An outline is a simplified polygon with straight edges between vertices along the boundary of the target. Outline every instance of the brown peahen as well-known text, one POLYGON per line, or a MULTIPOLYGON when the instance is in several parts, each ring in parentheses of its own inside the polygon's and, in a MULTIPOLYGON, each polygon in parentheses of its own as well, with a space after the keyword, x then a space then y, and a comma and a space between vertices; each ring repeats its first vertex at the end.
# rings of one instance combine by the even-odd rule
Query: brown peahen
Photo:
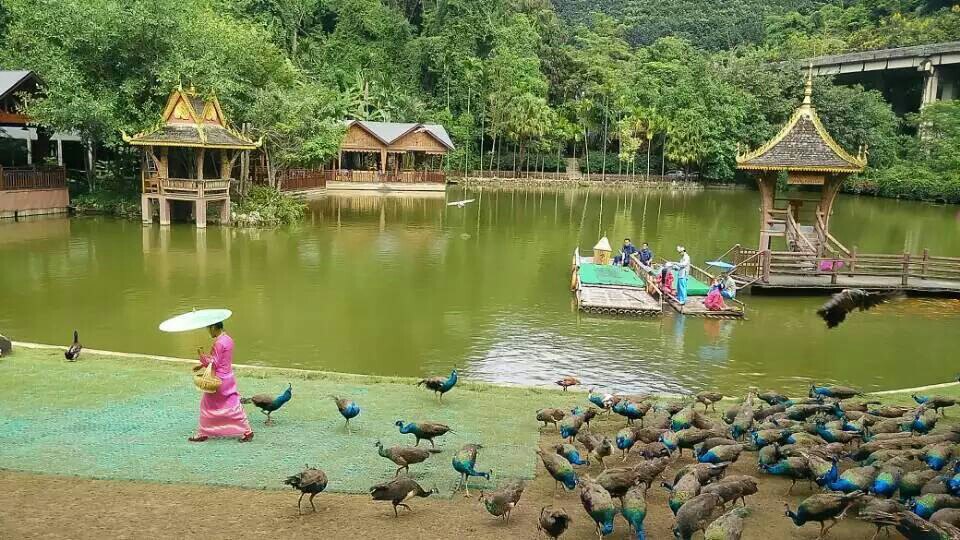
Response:
POLYGON ((546 506, 542 507, 538 521, 538 531, 546 533, 550 538, 557 539, 567 530, 572 520, 565 510, 561 508, 556 509, 546 506))
POLYGON ((410 507, 405 502, 415 497, 419 497, 424 498, 439 492, 436 488, 426 491, 415 481, 408 477, 398 477, 388 482, 376 485, 370 488, 369 492, 373 500, 380 501, 390 501, 393 506, 395 517, 398 517, 397 507, 403 507, 410 511, 410 507))
POLYGON ((405 470, 409 475, 409 466, 423 462, 433 454, 440 453, 442 450, 433 448, 429 449, 410 446, 402 446, 384 447, 380 441, 375 442, 379 455, 388 459, 397 465, 395 476, 398 476, 401 470, 405 470))
POLYGON ((517 505, 526 486, 522 480, 516 480, 508 483, 494 492, 488 493, 480 492, 480 500, 491 515, 502 518, 505 522, 509 522, 510 514, 517 505))
POLYGON ((301 503, 304 495, 310 494, 309 501, 314 512, 316 511, 313 500, 316 495, 324 491, 328 484, 328 480, 325 472, 318 468, 312 467, 305 465, 305 469, 298 474, 288 477, 283 483, 299 490, 301 494, 298 500, 298 513, 301 513, 301 503))

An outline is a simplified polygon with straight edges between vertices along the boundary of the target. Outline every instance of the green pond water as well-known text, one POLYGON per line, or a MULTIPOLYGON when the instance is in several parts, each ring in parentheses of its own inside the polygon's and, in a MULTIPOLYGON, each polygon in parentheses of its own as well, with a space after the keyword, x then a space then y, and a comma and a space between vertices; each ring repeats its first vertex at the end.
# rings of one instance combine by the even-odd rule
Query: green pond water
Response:
MULTIPOLYGON (((811 381, 839 381, 869 389, 897 388, 951 381, 958 371, 957 352, 960 342, 960 300, 911 299, 855 315, 837 330, 827 331, 814 312, 824 297, 741 296, 748 306, 748 321, 716 321, 667 314, 659 319, 618 319, 577 314, 569 290, 571 254, 576 245, 589 250, 603 231, 617 245, 625 235, 649 243, 657 253, 675 257, 675 244, 685 243, 696 265, 719 255, 737 242, 752 246, 758 237, 758 197, 754 191, 693 191, 598 189, 450 189, 440 196, 327 195, 311 201, 306 222, 290 229, 255 231, 215 227, 199 232, 186 223, 164 228, 106 218, 42 219, 0 225, 0 332, 18 340, 66 344, 75 327, 86 347, 186 357, 208 342, 203 333, 163 334, 156 329, 161 320, 194 307, 228 307, 236 313, 227 326, 237 342, 236 362, 371 374, 411 376, 442 374, 457 366, 466 377, 508 384, 548 385, 567 373, 613 391, 686 391, 710 388, 732 391, 755 385, 800 390, 811 381), (478 200, 461 209, 445 203, 468 197, 478 200)), ((957 207, 841 196, 831 226, 836 237, 863 252, 919 252, 926 247, 938 255, 960 256, 960 215, 957 207)))

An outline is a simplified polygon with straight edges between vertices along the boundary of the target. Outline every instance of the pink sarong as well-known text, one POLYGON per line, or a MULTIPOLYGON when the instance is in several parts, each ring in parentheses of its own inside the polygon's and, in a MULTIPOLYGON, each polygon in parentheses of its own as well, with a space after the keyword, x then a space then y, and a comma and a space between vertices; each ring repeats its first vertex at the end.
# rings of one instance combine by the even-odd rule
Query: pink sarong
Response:
POLYGON ((232 368, 233 340, 225 333, 221 333, 215 341, 209 355, 202 355, 199 362, 205 366, 212 362, 215 374, 223 381, 216 393, 204 393, 201 399, 198 431, 197 435, 212 437, 228 437, 241 436, 252 431, 241 403, 236 381, 232 368))
POLYGON ((711 287, 711 288, 704 302, 704 306, 709 310, 714 311, 720 311, 726 309, 721 293, 717 287, 711 287))

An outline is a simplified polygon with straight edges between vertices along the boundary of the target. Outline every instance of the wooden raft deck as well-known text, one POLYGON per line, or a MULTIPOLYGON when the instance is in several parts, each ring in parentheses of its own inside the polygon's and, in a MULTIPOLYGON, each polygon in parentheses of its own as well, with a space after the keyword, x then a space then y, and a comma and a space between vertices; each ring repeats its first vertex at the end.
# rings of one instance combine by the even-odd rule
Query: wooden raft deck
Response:
MULTIPOLYGON (((572 270, 572 280, 571 287, 575 294, 578 309, 586 313, 610 315, 631 316, 661 316, 663 312, 662 300, 659 296, 655 297, 648 293, 644 287, 615 285, 591 284, 583 284, 580 279, 580 267, 584 264, 592 264, 593 257, 581 257, 578 248, 574 251, 572 270)), ((635 264, 631 264, 631 270, 642 277, 635 264)))
MULTIPOLYGON (((723 299, 727 309, 721 310, 710 310, 703 304, 707 296, 687 296, 685 304, 681 304, 674 295, 661 292, 667 305, 678 313, 689 316, 697 317, 723 319, 740 319, 745 318, 746 306, 740 301, 736 299, 723 299)), ((715 277, 701 268, 691 264, 690 275, 705 284, 709 285, 715 277)), ((660 262, 666 263, 661 257, 660 262)))

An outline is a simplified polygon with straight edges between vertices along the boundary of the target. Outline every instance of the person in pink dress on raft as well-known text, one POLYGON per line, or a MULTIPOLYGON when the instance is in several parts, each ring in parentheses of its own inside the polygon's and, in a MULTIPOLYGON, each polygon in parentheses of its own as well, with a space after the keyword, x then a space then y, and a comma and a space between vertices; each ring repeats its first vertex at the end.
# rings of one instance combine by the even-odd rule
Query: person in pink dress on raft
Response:
POLYGON ((206 327, 214 341, 209 354, 205 354, 198 348, 200 368, 204 368, 212 363, 214 374, 223 381, 215 393, 203 393, 200 403, 200 413, 198 427, 195 435, 189 438, 189 442, 202 442, 211 437, 239 437, 239 442, 250 442, 253 438, 253 433, 241 404, 235 376, 232 367, 232 358, 234 343, 231 337, 226 333, 222 321, 206 327))

